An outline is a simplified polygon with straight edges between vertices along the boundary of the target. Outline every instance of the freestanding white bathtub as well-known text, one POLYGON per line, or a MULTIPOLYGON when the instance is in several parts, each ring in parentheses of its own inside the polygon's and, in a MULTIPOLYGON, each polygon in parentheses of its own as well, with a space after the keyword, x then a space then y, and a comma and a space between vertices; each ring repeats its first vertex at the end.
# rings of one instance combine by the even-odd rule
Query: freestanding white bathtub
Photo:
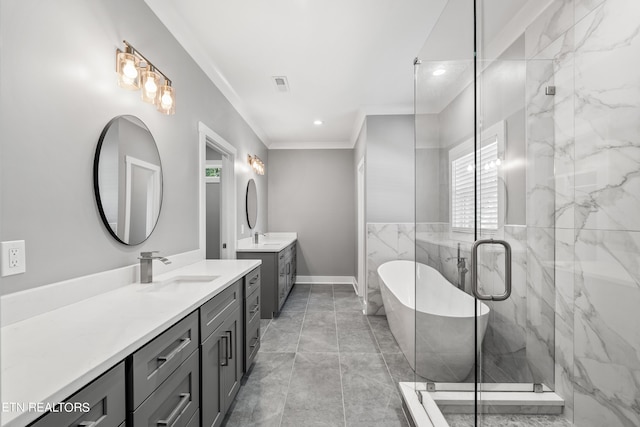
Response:
MULTIPOLYGON (((382 265, 377 269, 381 280, 381 291, 383 303, 391 331, 408 361, 417 374, 431 381, 446 382, 457 382, 465 380, 474 368, 474 310, 475 298, 459 289, 444 278, 439 271, 424 264, 401 260, 393 260, 382 265), (418 299, 416 312, 415 308, 416 293, 418 299), (417 279, 417 293, 415 285, 417 279)), ((485 303, 478 302, 479 317, 480 345, 486 331, 490 309, 485 303)))

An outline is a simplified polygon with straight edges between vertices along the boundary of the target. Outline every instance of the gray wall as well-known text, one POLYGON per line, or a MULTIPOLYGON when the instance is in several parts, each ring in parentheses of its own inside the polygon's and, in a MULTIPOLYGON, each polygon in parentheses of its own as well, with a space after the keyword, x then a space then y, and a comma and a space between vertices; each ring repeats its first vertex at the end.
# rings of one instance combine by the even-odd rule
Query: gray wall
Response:
POLYGON ((268 231, 298 232, 298 274, 317 276, 355 276, 356 272, 355 244, 356 240, 355 223, 356 214, 354 201, 355 193, 353 150, 271 150, 269 161, 269 195, 268 212, 269 224, 268 231))
POLYGON ((220 228, 220 209, 221 205, 220 201, 221 191, 221 187, 220 183, 206 183, 206 259, 220 259, 220 241, 221 237, 220 228))
MULTIPOLYGON (((365 157, 366 151, 366 117, 365 117, 353 148, 353 172, 354 194, 353 204, 354 206, 354 223, 356 227, 354 231, 354 256, 355 264, 354 268, 356 272, 356 278, 357 280, 358 268, 358 232, 357 228, 358 224, 358 195, 357 168, 360 161, 365 157)), ((366 158, 365 161, 364 167, 365 173, 365 183, 364 196, 365 204, 364 208, 365 212, 365 224, 363 224, 363 232, 366 237, 366 158)))
MULTIPOLYGON (((220 183, 206 183, 206 259, 220 259, 220 243, 221 235, 220 231, 221 219, 220 215, 221 203, 221 187, 220 183)), ((206 147, 205 157, 207 161, 214 160, 222 160, 222 155, 217 151, 210 147, 206 147)))
POLYGON ((414 223, 414 115, 387 115, 385 116, 367 116, 366 124, 366 223, 414 223))
MULTIPOLYGON (((268 150, 246 123, 171 35, 142 0, 71 0, 52 2, 29 0, 3 0, 0 4, 0 26, 2 45, 0 68, 0 121, 2 222, 0 226, 0 240, 22 239, 26 240, 27 274, 3 278, 1 292, 5 294, 136 263, 141 250, 158 250, 169 256, 198 248, 198 182, 201 172, 198 166, 198 121, 203 122, 237 148, 240 163, 250 153, 259 155, 268 164, 268 150), (92 179, 94 151, 101 131, 111 118, 123 114, 132 114, 142 119, 155 137, 163 164, 164 196, 159 222, 152 236, 140 246, 128 247, 113 240, 102 223, 95 202, 92 179), (167 117, 140 100, 140 94, 117 87, 115 71, 115 48, 121 48, 123 38, 132 43, 172 79, 177 95, 177 114, 167 117)), ((266 176, 256 176, 247 168, 237 168, 238 208, 238 228, 244 221, 244 188, 252 176, 263 190, 259 194, 259 223, 267 224, 266 176)))

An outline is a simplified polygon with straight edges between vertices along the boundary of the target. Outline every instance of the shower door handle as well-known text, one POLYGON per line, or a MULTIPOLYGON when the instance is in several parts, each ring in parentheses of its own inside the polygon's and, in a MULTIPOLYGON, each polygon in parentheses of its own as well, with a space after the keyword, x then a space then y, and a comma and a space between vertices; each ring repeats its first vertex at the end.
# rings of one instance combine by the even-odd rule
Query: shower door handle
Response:
POLYGON ((473 243, 472 252, 471 281, 473 294, 478 299, 492 301, 503 301, 509 298, 511 294, 512 286, 511 255, 511 246, 507 241, 490 239, 482 239, 473 243), (486 295, 481 293, 478 289, 478 261, 477 263, 479 246, 484 245, 502 245, 505 249, 505 290, 503 294, 497 295, 486 295))

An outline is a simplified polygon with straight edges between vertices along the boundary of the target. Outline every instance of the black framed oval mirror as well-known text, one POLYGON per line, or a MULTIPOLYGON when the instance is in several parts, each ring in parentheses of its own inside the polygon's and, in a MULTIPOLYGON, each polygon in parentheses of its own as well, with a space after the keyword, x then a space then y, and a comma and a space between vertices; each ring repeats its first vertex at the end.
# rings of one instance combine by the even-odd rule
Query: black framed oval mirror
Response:
POLYGON ((249 228, 254 229, 257 221, 258 207, 257 194, 257 190, 255 182, 253 179, 250 179, 247 185, 246 196, 246 215, 249 228))
POLYGON ((145 241, 152 233, 157 223, 162 203, 163 188, 162 169, 159 152, 153 136, 147 127, 139 118, 129 115, 121 115, 113 118, 105 127, 101 134, 96 150, 94 161, 94 192, 100 215, 109 233, 118 241, 127 245, 136 245, 145 241))

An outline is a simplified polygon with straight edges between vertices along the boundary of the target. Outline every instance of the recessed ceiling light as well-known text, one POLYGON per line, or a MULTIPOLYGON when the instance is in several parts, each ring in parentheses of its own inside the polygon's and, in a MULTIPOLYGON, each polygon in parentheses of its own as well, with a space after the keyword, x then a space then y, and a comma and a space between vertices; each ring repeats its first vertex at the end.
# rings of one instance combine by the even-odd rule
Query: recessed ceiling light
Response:
POLYGON ((317 126, 324 124, 323 123, 323 121, 321 120, 316 120, 312 123, 317 126))
POLYGON ((446 70, 444 69, 438 69, 433 72, 433 76, 440 76, 446 73, 446 70))

